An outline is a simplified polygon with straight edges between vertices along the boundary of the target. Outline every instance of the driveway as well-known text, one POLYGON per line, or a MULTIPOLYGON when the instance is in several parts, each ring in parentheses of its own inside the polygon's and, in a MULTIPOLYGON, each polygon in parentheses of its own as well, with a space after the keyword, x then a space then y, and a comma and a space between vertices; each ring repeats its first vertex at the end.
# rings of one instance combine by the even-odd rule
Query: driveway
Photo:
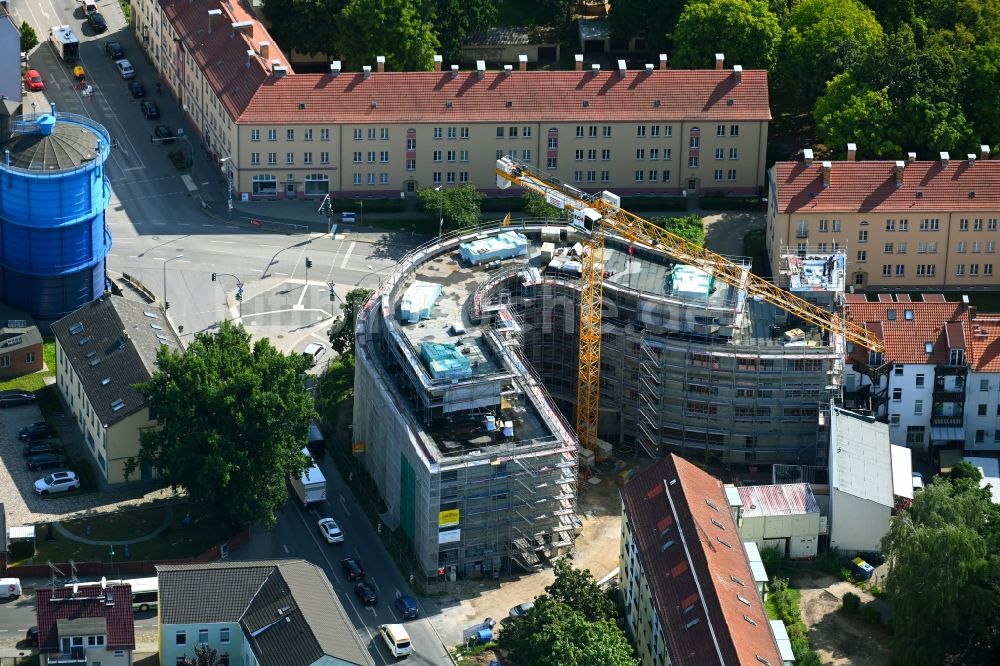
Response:
POLYGON ((702 214, 705 227, 706 241, 706 247, 714 252, 725 255, 745 256, 743 240, 746 233, 754 229, 762 229, 766 227, 765 214, 760 212, 703 212, 702 214))

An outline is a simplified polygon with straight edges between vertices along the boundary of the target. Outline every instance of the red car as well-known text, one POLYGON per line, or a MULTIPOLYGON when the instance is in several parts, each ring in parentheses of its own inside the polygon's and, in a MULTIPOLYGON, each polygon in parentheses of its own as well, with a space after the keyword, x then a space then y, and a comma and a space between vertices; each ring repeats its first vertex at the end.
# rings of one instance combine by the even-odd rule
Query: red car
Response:
POLYGON ((31 69, 25 73, 24 80, 26 85, 30 91, 40 91, 45 89, 45 84, 40 74, 37 70, 31 69))

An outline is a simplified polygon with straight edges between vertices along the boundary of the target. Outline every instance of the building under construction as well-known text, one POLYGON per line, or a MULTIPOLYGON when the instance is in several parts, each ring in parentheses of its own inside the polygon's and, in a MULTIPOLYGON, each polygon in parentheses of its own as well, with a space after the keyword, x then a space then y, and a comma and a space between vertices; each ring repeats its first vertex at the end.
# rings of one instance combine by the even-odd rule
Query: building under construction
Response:
MULTIPOLYGON (((387 277, 358 319, 354 423, 355 449, 386 500, 388 523, 402 526, 426 575, 494 575, 516 567, 529 569, 570 551, 580 523, 576 516, 577 467, 590 465, 595 453, 578 451, 575 435, 565 419, 575 416, 582 236, 574 225, 538 226, 490 229, 442 238, 409 254, 387 277)), ((672 450, 692 459, 726 464, 825 463, 821 406, 838 393, 844 352, 842 339, 790 319, 783 311, 688 266, 674 265, 663 253, 608 235, 604 252, 604 297, 599 460, 615 451, 659 457, 672 450)))

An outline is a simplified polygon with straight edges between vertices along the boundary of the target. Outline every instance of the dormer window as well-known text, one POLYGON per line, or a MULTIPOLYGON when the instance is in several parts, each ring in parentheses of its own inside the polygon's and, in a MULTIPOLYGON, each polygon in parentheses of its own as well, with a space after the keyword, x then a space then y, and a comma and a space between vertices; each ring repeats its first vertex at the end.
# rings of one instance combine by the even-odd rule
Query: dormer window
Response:
POLYGON ((950 352, 950 364, 953 365, 960 366, 965 364, 964 359, 964 350, 960 349, 951 349, 950 352))

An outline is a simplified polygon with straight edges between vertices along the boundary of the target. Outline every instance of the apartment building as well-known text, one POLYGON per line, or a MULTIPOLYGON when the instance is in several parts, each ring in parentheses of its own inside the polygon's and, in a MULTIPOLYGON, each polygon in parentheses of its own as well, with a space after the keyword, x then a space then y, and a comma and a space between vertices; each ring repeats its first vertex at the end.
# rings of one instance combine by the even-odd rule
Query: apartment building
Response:
POLYGON ((480 60, 475 71, 446 70, 439 56, 432 72, 386 72, 383 56, 360 72, 344 72, 336 60, 324 74, 296 74, 262 25, 244 5, 216 0, 137 0, 133 4, 135 30, 150 59, 232 181, 233 195, 246 200, 323 197, 396 196, 427 187, 473 185, 488 193, 495 189, 495 160, 500 156, 516 157, 582 189, 610 189, 620 193, 676 194, 701 192, 755 194, 763 191, 767 134, 770 114, 766 71, 723 68, 721 57, 715 70, 668 70, 666 56, 640 70, 627 70, 622 60, 614 70, 584 69, 581 55, 575 71, 527 71, 527 56, 499 71, 488 71, 480 60))
POLYGON ((969 452, 1000 450, 1000 315, 979 313, 965 301, 945 302, 943 294, 923 294, 921 302, 904 295, 879 294, 879 301, 870 301, 861 293, 847 296, 845 312, 847 318, 876 332, 885 345, 884 355, 849 346, 844 381, 845 407, 864 411, 888 424, 891 443, 915 448, 959 448, 969 452))
POLYGON ((630 480, 621 492, 623 509, 620 560, 620 584, 625 608, 626 628, 643 666, 679 665, 752 664, 776 666, 794 661, 792 654, 782 654, 778 643, 787 643, 787 636, 776 637, 774 630, 784 632, 784 627, 769 624, 763 598, 755 587, 755 579, 722 482, 675 454, 671 454, 630 480))
POLYGON ((994 186, 1000 176, 1000 162, 989 159, 989 146, 981 146, 979 155, 971 154, 959 161, 942 152, 938 160, 916 160, 916 153, 909 153, 905 161, 854 161, 855 144, 849 144, 847 161, 813 161, 812 150, 805 150, 801 162, 778 162, 769 171, 768 235, 767 242, 773 270, 785 284, 788 280, 788 258, 813 253, 847 251, 847 282, 858 288, 899 289, 995 287, 1000 193, 994 186))

